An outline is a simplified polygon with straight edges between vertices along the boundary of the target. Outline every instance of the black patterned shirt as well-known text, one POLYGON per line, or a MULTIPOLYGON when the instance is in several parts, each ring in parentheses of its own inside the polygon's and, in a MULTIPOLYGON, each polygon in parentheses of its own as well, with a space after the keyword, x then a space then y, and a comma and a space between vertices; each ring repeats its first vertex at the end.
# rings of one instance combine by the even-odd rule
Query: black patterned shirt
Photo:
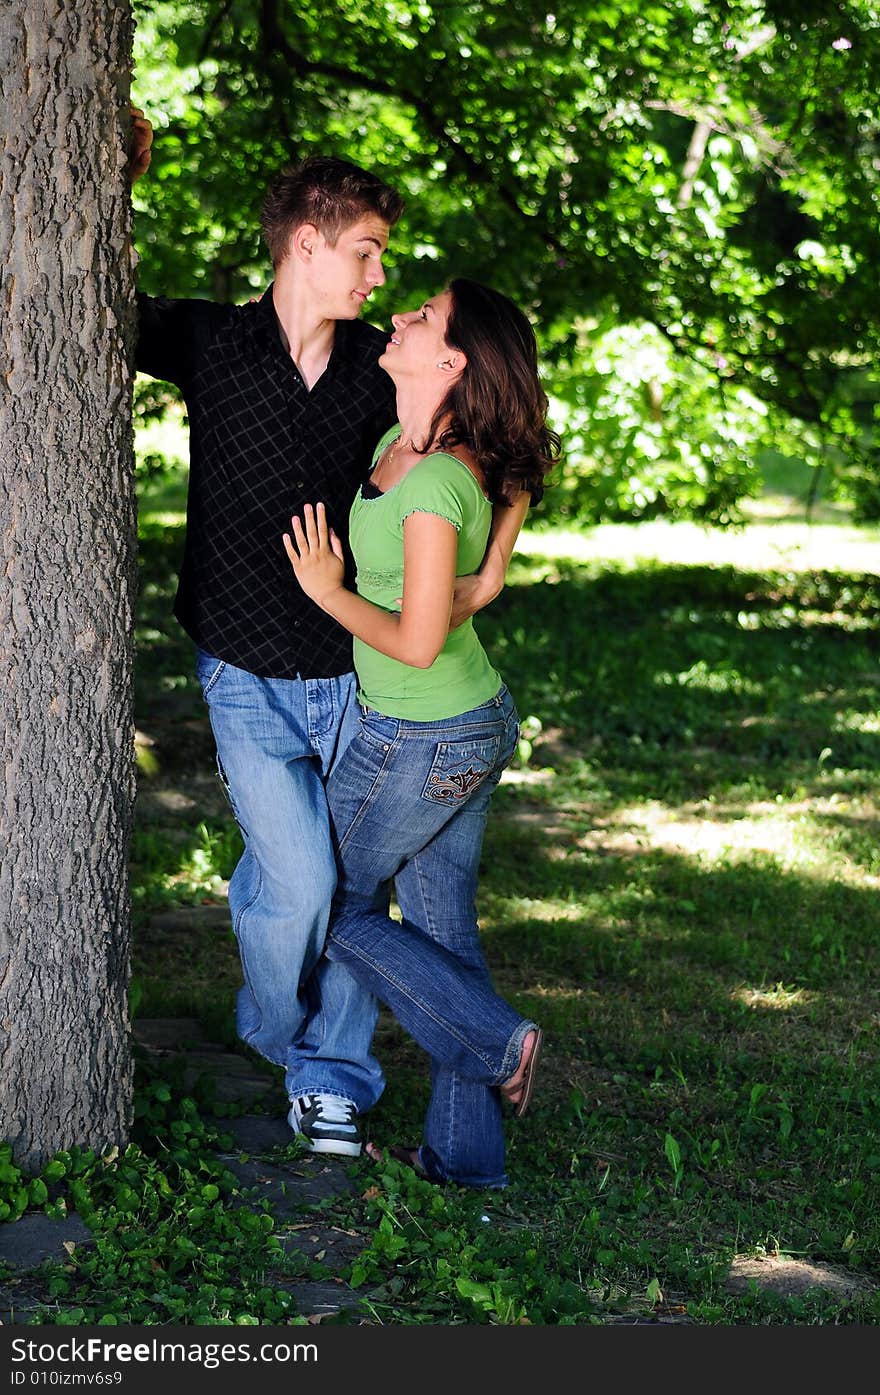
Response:
POLYGON ((351 636, 302 593, 286 557, 281 538, 304 503, 324 501, 329 523, 347 544, 348 511, 359 483, 367 476, 375 443, 396 417, 394 385, 377 363, 388 335, 360 321, 338 321, 330 363, 309 391, 283 343, 270 288, 259 301, 240 306, 138 295, 139 331, 137 370, 176 384, 183 392, 189 420, 190 462, 185 549, 174 610, 179 622, 198 646, 212 655, 264 678, 333 677, 352 670, 351 636))

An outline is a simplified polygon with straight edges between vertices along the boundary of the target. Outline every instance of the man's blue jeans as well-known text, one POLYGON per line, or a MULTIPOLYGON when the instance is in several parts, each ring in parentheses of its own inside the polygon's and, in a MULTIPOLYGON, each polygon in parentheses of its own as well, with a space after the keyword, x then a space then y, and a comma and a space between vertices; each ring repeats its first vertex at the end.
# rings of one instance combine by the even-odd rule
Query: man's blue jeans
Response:
POLYGON ((479 942, 475 900, 481 845, 491 795, 516 747, 518 716, 506 687, 495 699, 459 716, 434 722, 399 720, 364 709, 357 731, 329 776, 327 794, 337 845, 339 881, 332 911, 327 957, 345 967, 384 1002, 432 1058, 432 1093, 419 1157, 429 1175, 475 1186, 498 1187, 506 1185, 504 1139, 498 1085, 516 1071, 525 1034, 533 1026, 494 992, 479 942), (388 917, 390 884, 394 880, 403 923, 388 917))
POLYGON ((198 651, 197 672, 207 702, 218 754, 218 766, 244 840, 244 851, 229 883, 229 905, 245 978, 237 1000, 237 1030, 242 1039, 268 1059, 284 1067, 288 1096, 324 1091, 353 1100, 360 1111, 374 1105, 384 1086, 381 1069, 370 1049, 378 1003, 343 967, 321 958, 336 875, 324 783, 356 727, 358 715, 354 674, 330 679, 264 679, 198 651))

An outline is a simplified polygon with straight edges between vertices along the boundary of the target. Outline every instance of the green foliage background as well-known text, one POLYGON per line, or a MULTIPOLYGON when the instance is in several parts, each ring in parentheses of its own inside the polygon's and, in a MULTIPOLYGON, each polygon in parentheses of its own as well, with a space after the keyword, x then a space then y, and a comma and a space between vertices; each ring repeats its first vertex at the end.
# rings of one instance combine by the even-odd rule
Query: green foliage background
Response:
POLYGON ((880 515, 877 430, 878 252, 880 12, 869 0, 768 0, 581 3, 355 0, 139 0, 134 94, 157 128, 153 169, 136 188, 142 285, 149 290, 237 299, 257 293, 270 278, 256 230, 263 190, 277 169, 312 152, 332 152, 377 170, 403 190, 409 208, 394 237, 388 285, 370 313, 379 324, 459 272, 486 279, 527 307, 539 330, 556 422, 565 432, 569 456, 549 513, 587 521, 666 514, 726 522, 737 519, 737 502, 759 488, 761 451, 769 446, 823 469, 866 518, 880 515))

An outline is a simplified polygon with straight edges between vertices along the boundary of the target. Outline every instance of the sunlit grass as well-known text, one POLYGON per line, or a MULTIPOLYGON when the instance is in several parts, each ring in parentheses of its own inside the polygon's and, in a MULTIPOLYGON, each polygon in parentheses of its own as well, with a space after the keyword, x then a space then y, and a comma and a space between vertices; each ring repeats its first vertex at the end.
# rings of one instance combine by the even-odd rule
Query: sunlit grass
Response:
POLYGON ((809 524, 805 522, 753 522, 738 530, 724 531, 693 523, 656 520, 634 524, 607 524, 584 530, 525 530, 518 543, 518 552, 526 556, 546 560, 564 558, 579 561, 624 563, 637 567, 642 561, 699 566, 731 566, 758 571, 776 570, 802 572, 816 569, 875 573, 880 571, 880 529, 833 524, 809 524))
POLYGON ((745 986, 739 987, 731 995, 732 1000, 750 1009, 759 1008, 774 1011, 789 1011, 798 1007, 806 1007, 817 1000, 818 995, 801 988, 786 987, 783 983, 777 983, 772 988, 745 986))
POLYGON ((230 819, 221 824, 198 822, 194 827, 180 821, 180 804, 160 789, 157 804, 161 807, 164 794, 169 822, 162 824, 155 821, 135 828, 131 856, 135 885, 135 907, 142 916, 155 909, 175 905, 197 905, 205 902, 214 903, 225 898, 228 888, 228 879, 241 853, 242 841, 237 829, 230 819))
POLYGON ((805 803, 795 808, 774 803, 753 803, 719 809, 713 805, 672 806, 649 802, 641 806, 618 808, 597 827, 576 840, 579 847, 624 855, 640 855, 651 849, 675 852, 698 860, 705 865, 735 863, 759 853, 776 861, 780 867, 794 867, 820 875, 838 876, 837 859, 828 853, 826 832, 808 823, 811 806, 805 803))

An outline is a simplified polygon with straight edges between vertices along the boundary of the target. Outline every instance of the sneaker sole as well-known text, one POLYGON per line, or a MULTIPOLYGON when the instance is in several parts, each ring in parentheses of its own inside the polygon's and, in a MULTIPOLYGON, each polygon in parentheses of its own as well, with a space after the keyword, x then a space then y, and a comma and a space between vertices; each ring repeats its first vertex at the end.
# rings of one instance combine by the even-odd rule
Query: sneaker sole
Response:
POLYGON ((346 1156, 359 1157, 362 1151, 362 1143, 347 1143, 343 1141, 326 1139, 314 1140, 295 1130, 297 1136, 305 1138, 308 1147, 311 1152, 326 1154, 335 1154, 346 1156))

